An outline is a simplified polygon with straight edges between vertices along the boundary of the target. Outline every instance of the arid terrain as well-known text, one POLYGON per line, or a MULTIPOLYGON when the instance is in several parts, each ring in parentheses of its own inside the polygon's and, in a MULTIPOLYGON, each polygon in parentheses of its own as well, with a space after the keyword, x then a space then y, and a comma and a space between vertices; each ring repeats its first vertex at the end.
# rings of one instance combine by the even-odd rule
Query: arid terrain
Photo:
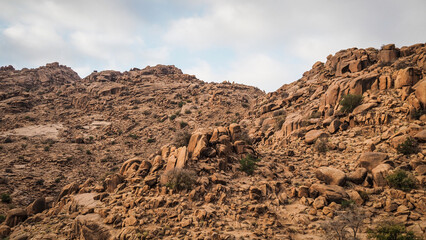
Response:
POLYGON ((421 239, 426 237, 426 44, 419 44, 398 48, 390 44, 378 49, 347 49, 328 56, 326 63, 318 62, 298 80, 268 94, 254 87, 229 82, 207 83, 172 66, 160 65, 121 72, 109 70, 93 73, 82 79, 70 68, 54 62, 35 69, 16 70, 11 66, 0 67, 0 239, 226 239, 340 239, 334 235, 341 232, 348 240, 355 232, 358 239, 367 239, 368 231, 386 222, 398 223, 421 239))

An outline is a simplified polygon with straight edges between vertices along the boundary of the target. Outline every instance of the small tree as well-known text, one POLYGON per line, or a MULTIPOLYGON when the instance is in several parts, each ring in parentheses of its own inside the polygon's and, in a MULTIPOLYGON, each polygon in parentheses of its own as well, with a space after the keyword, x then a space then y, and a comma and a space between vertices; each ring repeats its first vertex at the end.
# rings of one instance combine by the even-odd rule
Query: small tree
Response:
POLYGON ((329 239, 346 240, 348 239, 355 240, 359 239, 357 235, 361 228, 363 224, 363 220, 365 219, 365 214, 359 209, 355 209, 352 204, 349 210, 343 211, 338 212, 337 216, 332 220, 322 223, 322 228, 327 231, 327 236, 331 237, 329 239))
POLYGON ((407 231, 404 225, 396 223, 390 222, 384 222, 380 224, 374 229, 369 229, 368 232, 368 237, 371 238, 381 240, 415 240, 420 238, 416 237, 412 231, 407 231))
POLYGON ((357 95, 349 94, 347 95, 342 97, 342 100, 340 101, 341 109, 342 112, 347 114, 350 113, 358 106, 362 103, 362 95, 357 95))
POLYGON ((406 155, 414 154, 418 152, 418 144, 413 138, 409 137, 407 137, 405 141, 397 146, 397 150, 398 152, 403 154, 406 155))
POLYGON ((254 171, 256 168, 256 162, 259 162, 259 159, 256 158, 250 154, 249 154, 240 160, 240 170, 245 172, 250 175, 254 173, 254 171))
POLYGON ((405 191, 409 191, 414 188, 416 186, 414 177, 409 173, 401 169, 397 169, 397 170, 387 176, 386 179, 388 183, 391 187, 405 191))
POLYGON ((190 190, 196 182, 196 174, 192 171, 184 169, 174 169, 165 173, 165 177, 167 178, 167 182, 166 186, 172 189, 180 191, 183 190, 190 190))

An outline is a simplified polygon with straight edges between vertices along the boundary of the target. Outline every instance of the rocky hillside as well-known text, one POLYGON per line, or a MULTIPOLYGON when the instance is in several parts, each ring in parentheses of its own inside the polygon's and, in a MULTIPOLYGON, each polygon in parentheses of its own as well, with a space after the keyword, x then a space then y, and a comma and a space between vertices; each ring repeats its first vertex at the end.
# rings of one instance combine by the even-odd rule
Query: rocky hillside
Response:
POLYGON ((0 72, 2 89, 0 106, 2 139, 0 192, 7 193, 11 201, 0 202, 1 210, 6 217, 0 228, 0 236, 12 239, 327 239, 341 229, 351 231, 356 226, 358 239, 366 239, 368 228, 374 228, 384 221, 395 221, 419 237, 424 237, 426 232, 426 159, 426 47, 424 43, 398 49, 392 44, 379 49, 348 49, 329 56, 326 63, 318 62, 296 82, 283 86, 273 93, 265 94, 256 88, 230 83, 205 83, 171 66, 159 66, 132 70, 122 73, 114 71, 95 72, 82 80, 69 68, 54 63, 38 69, 16 71, 11 67, 3 67, 0 72))

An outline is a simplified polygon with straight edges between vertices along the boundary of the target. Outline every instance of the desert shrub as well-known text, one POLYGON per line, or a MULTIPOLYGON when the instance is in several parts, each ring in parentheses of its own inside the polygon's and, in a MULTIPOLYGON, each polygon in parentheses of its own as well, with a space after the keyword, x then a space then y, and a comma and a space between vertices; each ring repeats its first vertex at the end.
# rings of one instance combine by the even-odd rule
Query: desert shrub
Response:
POLYGON ((156 140, 153 138, 149 138, 148 140, 147 138, 147 143, 154 143, 156 140))
POLYGON ((9 137, 7 137, 4 141, 4 143, 11 143, 14 141, 9 137))
POLYGON ((184 169, 174 169, 170 171, 168 171, 164 176, 168 179, 167 180, 166 186, 169 188, 180 191, 183 190, 188 190, 192 189, 193 185, 195 185, 196 181, 196 174, 192 171, 184 169))
POLYGON ((191 136, 191 134, 189 132, 185 131, 183 132, 179 132, 176 136, 174 141, 176 146, 179 147, 187 146, 189 143, 191 136))
POLYGON ((419 238, 415 236, 413 232, 407 230, 404 225, 391 222, 385 222, 380 224, 374 229, 369 229, 368 232, 368 236, 370 239, 387 240, 412 240, 419 239, 419 238))
POLYGON ((185 109, 185 114, 190 114, 191 112, 191 110, 187 109, 186 111, 185 109))
POLYGON ((90 150, 86 150, 86 154, 89 155, 93 154, 92 153, 90 150))
POLYGON ((411 117, 414 119, 419 120, 421 116, 426 114, 426 109, 418 109, 417 111, 417 109, 411 112, 411 117))
POLYGON ((259 162, 259 159, 256 158, 250 154, 248 154, 240 160, 240 170, 245 172, 250 175, 254 173, 254 169, 255 170, 257 166, 256 167, 256 162, 259 162))
POLYGON ((151 111, 149 110, 145 110, 141 113, 143 113, 143 115, 147 116, 151 114, 151 111))
POLYGON ((416 141, 413 138, 409 137, 405 139, 405 141, 397 146, 397 150, 398 152, 403 154, 406 155, 414 154, 418 152, 418 145, 416 141))
POLYGON ((409 191, 414 188, 415 188, 415 180, 413 176, 409 173, 401 169, 399 169, 390 174, 386 177, 386 179, 388 183, 391 187, 405 191, 409 191))
POLYGON ((243 103, 241 104, 243 108, 249 108, 250 107, 249 104, 245 103, 243 103))
POLYGON ((317 152, 324 153, 328 151, 328 147, 327 145, 328 139, 326 138, 320 138, 315 141, 314 148, 317 152))
POLYGON ((362 95, 357 95, 349 94, 347 95, 342 97, 342 100, 340 101, 341 109, 342 112, 348 114, 346 113, 351 113, 354 109, 362 103, 362 95))
POLYGON ((185 102, 182 101, 178 103, 178 106, 181 107, 186 104, 185 103, 185 102))
POLYGON ((354 200, 343 200, 341 203, 342 208, 351 208, 353 207, 355 203, 354 200))
POLYGON ((189 124, 187 122, 181 121, 180 123, 180 127, 183 128, 184 128, 189 124))
POLYGON ((134 134, 129 134, 129 137, 135 140, 136 140, 140 137, 138 135, 134 134))
POLYGON ((1 201, 4 203, 10 203, 12 200, 9 194, 7 193, 2 193, 1 196, 1 201))
POLYGON ((50 150, 50 146, 45 146, 44 148, 44 152, 45 150, 46 152, 50 150))
POLYGON ((174 114, 169 117, 170 120, 173 120, 178 116, 174 114))
POLYGON ((6 217, 5 215, 0 215, 0 224, 5 221, 6 217))
POLYGON ((366 217, 364 213, 358 209, 351 208, 347 211, 338 211, 337 216, 333 219, 328 221, 322 222, 321 227, 325 230, 327 235, 327 239, 336 239, 340 240, 353 239, 358 239, 357 235, 363 225, 363 222, 366 217))

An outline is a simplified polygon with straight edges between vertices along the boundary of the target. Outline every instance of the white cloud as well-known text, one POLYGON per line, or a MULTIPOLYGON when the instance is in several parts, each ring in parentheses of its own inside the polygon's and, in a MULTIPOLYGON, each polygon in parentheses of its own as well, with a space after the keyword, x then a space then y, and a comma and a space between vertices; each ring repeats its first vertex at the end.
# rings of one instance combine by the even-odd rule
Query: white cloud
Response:
POLYGON ((296 1, 214 0, 144 1, 129 0, 121 1, 114 0, 94 1, 79 0, 69 1, 56 1, 46 0, 34 1, 16 0, 12 1, 0 0, 0 65, 12 64, 19 67, 36 67, 47 62, 57 61, 75 68, 82 77, 92 69, 113 69, 122 71, 134 67, 159 64, 174 64, 187 72, 207 81, 218 81, 229 80, 257 86, 270 91, 299 78, 318 60, 325 61, 326 56, 342 49, 353 47, 378 47, 386 43, 395 43, 399 46, 423 42, 426 37, 426 31, 421 31, 426 23, 426 16, 423 12, 426 7, 426 0, 406 0, 351 1, 331 0, 326 1, 304 0, 296 1), (216 49, 223 52, 214 53, 216 49), (178 4, 180 9, 173 8, 178 4))

